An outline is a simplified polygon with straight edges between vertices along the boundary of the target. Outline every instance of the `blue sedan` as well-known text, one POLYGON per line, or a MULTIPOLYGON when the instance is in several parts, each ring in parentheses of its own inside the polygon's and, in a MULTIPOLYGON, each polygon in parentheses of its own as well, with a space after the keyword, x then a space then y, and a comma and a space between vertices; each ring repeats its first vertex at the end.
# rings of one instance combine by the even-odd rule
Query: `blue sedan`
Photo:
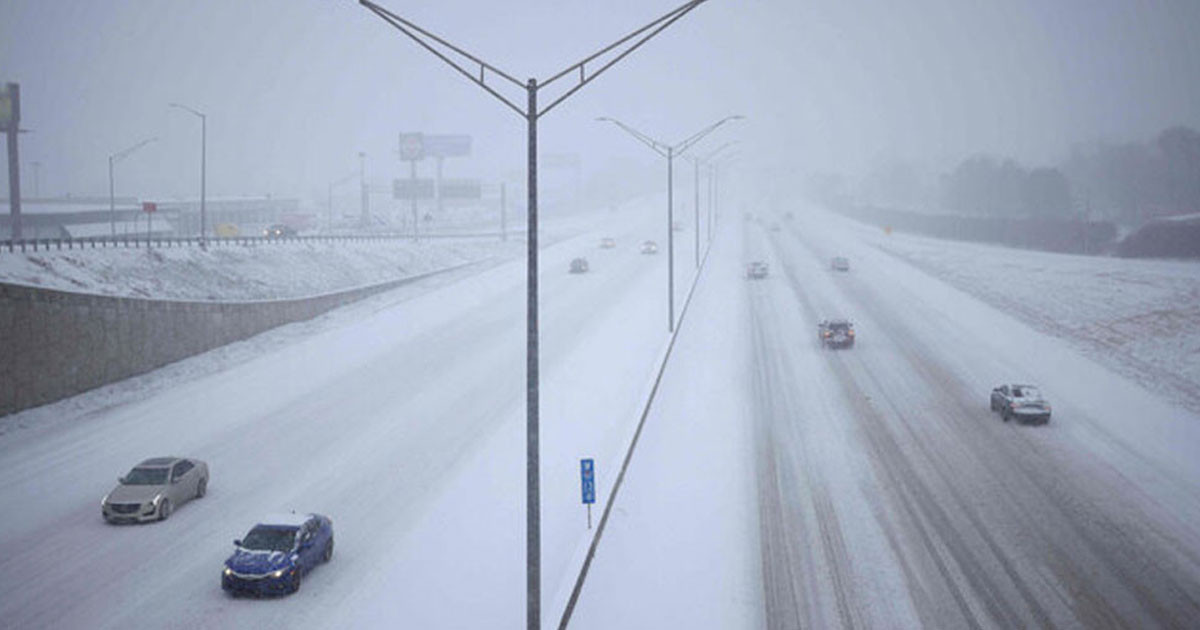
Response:
POLYGON ((316 566, 331 559, 334 545, 332 522, 328 517, 317 514, 284 514, 269 517, 253 527, 244 539, 234 541, 237 550, 226 560, 222 576, 222 588, 233 593, 268 594, 294 593, 299 590, 303 576, 316 566))

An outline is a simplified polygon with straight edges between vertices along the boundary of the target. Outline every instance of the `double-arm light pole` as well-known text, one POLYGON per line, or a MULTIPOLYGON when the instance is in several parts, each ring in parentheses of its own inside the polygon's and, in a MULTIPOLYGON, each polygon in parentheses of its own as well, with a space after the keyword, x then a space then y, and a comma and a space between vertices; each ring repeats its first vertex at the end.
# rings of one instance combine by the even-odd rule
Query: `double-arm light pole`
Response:
POLYGON ((115 196, 114 173, 114 165, 142 147, 157 140, 157 137, 153 137, 144 140, 123 150, 109 156, 108 161, 109 188, 110 196, 110 223, 111 237, 115 239, 116 235, 115 196))
MULTIPOLYGON (((668 247, 668 330, 673 332, 675 324, 674 300, 673 211, 673 159, 679 157, 703 138, 727 122, 745 118, 739 115, 733 115, 722 119, 697 132, 688 138, 674 145, 670 145, 652 138, 615 119, 608 117, 599 117, 597 121, 613 123, 667 160, 667 225, 668 247)), ((697 260, 698 258, 698 239, 697 241, 697 260)), ((698 222, 695 228, 698 234, 698 222)))
MULTIPOLYGON (((690 157, 694 167, 694 204, 696 228, 695 233, 695 265, 698 270, 700 262, 700 249, 699 244, 700 238, 699 219, 700 197, 700 164, 706 164, 726 149, 737 144, 737 141, 729 141, 702 157, 690 157)), ((711 214, 706 223, 707 236, 706 242, 711 239, 711 214)))
POLYGON ((501 102, 524 120, 527 128, 527 192, 528 196, 527 267, 526 437, 527 455, 527 580, 526 623, 528 630, 541 630, 540 558, 539 385, 538 284, 538 236, 537 123, 540 118, 658 34, 707 0, 691 0, 581 60, 540 82, 534 77, 524 82, 406 19, 368 0, 358 0, 362 5, 501 102), (539 110, 538 102, 539 91, 567 77, 577 77, 577 81, 539 110), (524 105, 503 95, 499 88, 524 90, 524 105))
POLYGON ((206 115, 188 106, 177 103, 170 103, 169 106, 187 111, 195 115, 200 118, 202 125, 201 160, 200 169, 201 188, 200 197, 200 243, 202 247, 206 245, 206 119, 206 115))

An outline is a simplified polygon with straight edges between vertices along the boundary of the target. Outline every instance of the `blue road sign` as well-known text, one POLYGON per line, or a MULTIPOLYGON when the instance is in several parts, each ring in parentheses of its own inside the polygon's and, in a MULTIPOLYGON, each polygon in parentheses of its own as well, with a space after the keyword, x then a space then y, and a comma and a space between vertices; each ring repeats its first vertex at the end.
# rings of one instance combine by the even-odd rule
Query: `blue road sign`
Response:
POLYGON ((581 472, 582 502, 585 504, 595 504, 594 459, 581 459, 581 472))

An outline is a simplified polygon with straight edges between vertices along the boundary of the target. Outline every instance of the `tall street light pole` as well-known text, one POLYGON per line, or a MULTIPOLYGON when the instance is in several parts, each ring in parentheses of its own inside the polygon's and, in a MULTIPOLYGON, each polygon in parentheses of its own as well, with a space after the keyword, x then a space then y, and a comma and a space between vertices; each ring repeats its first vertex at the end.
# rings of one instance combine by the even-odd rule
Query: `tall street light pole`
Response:
MULTIPOLYGON (((706 164, 716 156, 726 149, 737 144, 737 141, 731 141, 722 145, 701 158, 697 157, 690 158, 694 167, 694 204, 696 228, 695 231, 695 264, 697 269, 699 268, 700 258, 700 221, 699 217, 700 199, 700 168, 701 164, 706 164)), ((708 234, 711 235, 711 227, 706 220, 706 229, 708 234)))
POLYGON ((667 159, 668 180, 667 185, 667 226, 668 248, 668 330, 673 332, 675 327, 673 277, 674 273, 673 238, 673 159, 682 155, 703 138, 726 122, 744 119, 743 115, 733 115, 724 118, 695 133, 678 144, 672 145, 656 140, 611 117, 598 117, 597 121, 613 123, 658 154, 667 159))
POLYGON ((140 148, 157 140, 157 137, 152 137, 144 140, 130 147, 109 156, 108 161, 109 188, 110 196, 110 226, 111 236, 114 240, 116 236, 115 198, 114 169, 115 163, 119 162, 140 148))
POLYGON ((358 0, 362 5, 501 102, 524 119, 527 128, 528 218, 527 241, 527 321, 526 384, 527 510, 526 623, 528 630, 541 630, 540 555, 539 368, 538 301, 538 255, 537 123, 539 119, 662 31, 707 0, 691 0, 541 82, 534 78, 523 81, 402 17, 368 0, 358 0), (579 79, 539 110, 538 92, 565 77, 575 77, 579 79), (524 90, 524 104, 501 94, 499 88, 524 90))
POLYGON ((200 118, 202 125, 201 160, 201 169, 200 167, 201 181, 200 212, 200 243, 202 247, 206 247, 206 115, 190 107, 177 103, 170 103, 169 106, 187 111, 195 115, 200 118))

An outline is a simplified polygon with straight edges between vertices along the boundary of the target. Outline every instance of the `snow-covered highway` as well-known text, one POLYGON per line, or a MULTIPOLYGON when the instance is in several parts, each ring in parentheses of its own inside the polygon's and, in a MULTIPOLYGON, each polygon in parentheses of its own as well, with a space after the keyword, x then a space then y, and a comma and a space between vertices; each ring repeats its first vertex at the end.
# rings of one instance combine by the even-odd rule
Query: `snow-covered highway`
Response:
MULTIPOLYGON (((1200 423, 1195 416, 999 310, 936 279, 862 237, 863 226, 797 207, 795 217, 726 218, 700 280, 571 624, 578 628, 741 627, 1188 627, 1200 614, 1200 423), (988 409, 987 392, 1004 381, 1036 381, 1055 405, 1047 427, 1005 425, 988 409), (822 350, 816 340, 816 321, 836 315, 854 320, 860 338, 853 350, 822 350), (770 263, 769 278, 747 281, 741 270, 752 259, 770 263), (828 269, 835 254, 851 259, 849 274, 828 269)), ((87 395, 55 407, 63 416, 45 424, 46 408, 9 419, 0 440, 0 498, 11 508, 0 523, 0 617, 6 627, 519 627, 524 621, 523 260, 392 291, 305 324, 288 326, 240 344, 234 360, 200 356, 170 367, 140 396, 87 395), (294 508, 331 515, 338 543, 334 561, 310 574, 298 595, 275 600, 231 599, 219 589, 220 562, 258 517, 294 508), (165 523, 116 527, 101 522, 97 500, 139 459, 162 453, 207 460, 213 475, 207 498, 185 505, 165 523)), ((543 620, 557 623, 590 537, 579 500, 578 460, 597 460, 598 519, 665 348, 664 256, 640 256, 636 244, 662 235, 657 200, 611 215, 600 227, 542 250, 543 620), (567 262, 587 255, 592 272, 568 276, 567 262), (617 238, 617 250, 596 248, 604 235, 617 238)), ((691 281, 691 250, 677 247, 679 305, 691 281)))
POLYGON ((1200 616, 1200 469, 1194 456, 1198 423, 1049 339, 854 240, 829 217, 785 223, 782 233, 748 227, 747 249, 768 256, 779 270, 770 281, 749 286, 757 388, 763 557, 768 627, 1188 627, 1200 616), (987 394, 995 384, 1033 380, 1050 394, 1055 416, 1049 427, 1033 428, 1001 423, 988 407, 987 394), (860 340, 851 351, 823 351, 815 341, 815 322, 831 315, 854 319, 860 340), (855 262, 852 273, 830 272, 828 260, 846 254, 855 262))
MULTIPOLYGON (((391 626, 398 617, 422 627, 469 625, 481 615, 519 620, 523 612, 523 444, 512 444, 511 464, 490 445, 524 426, 524 261, 518 260, 455 281, 396 291, 342 310, 309 337, 276 330, 247 342, 260 356, 195 379, 179 378, 140 400, 105 407, 103 400, 63 406, 65 414, 80 406, 86 411, 43 427, 13 430, 0 438, 0 497, 12 508, 0 522, 0 617, 5 627, 262 627, 279 624, 336 627, 363 611, 382 610, 347 627, 391 626), (219 588, 220 561, 232 551, 231 542, 267 513, 296 509, 331 515, 338 544, 333 562, 311 573, 299 595, 283 601, 232 601, 219 588), (183 507, 166 522, 132 527, 107 526, 100 520, 98 501, 128 468, 145 457, 166 454, 196 457, 208 462, 212 476, 207 497, 183 507), (488 558, 472 553, 468 539, 422 525, 422 519, 446 518, 435 504, 449 495, 454 526, 475 525, 473 534, 497 551, 488 558), (494 594, 498 612, 463 605, 435 579, 449 567, 457 581, 494 594), (497 564, 511 552, 516 562, 497 564)), ((593 456, 603 465, 618 455, 666 337, 664 296, 665 256, 639 256, 635 244, 662 234, 660 215, 637 208, 610 217, 606 229, 555 244, 542 252, 542 331, 545 558, 543 573, 550 586, 567 575, 576 540, 586 535, 577 501, 577 457, 593 456), (580 254, 592 260, 590 274, 567 275, 567 261, 580 254), (600 235, 615 236, 620 246, 612 251, 596 248, 600 235)))

